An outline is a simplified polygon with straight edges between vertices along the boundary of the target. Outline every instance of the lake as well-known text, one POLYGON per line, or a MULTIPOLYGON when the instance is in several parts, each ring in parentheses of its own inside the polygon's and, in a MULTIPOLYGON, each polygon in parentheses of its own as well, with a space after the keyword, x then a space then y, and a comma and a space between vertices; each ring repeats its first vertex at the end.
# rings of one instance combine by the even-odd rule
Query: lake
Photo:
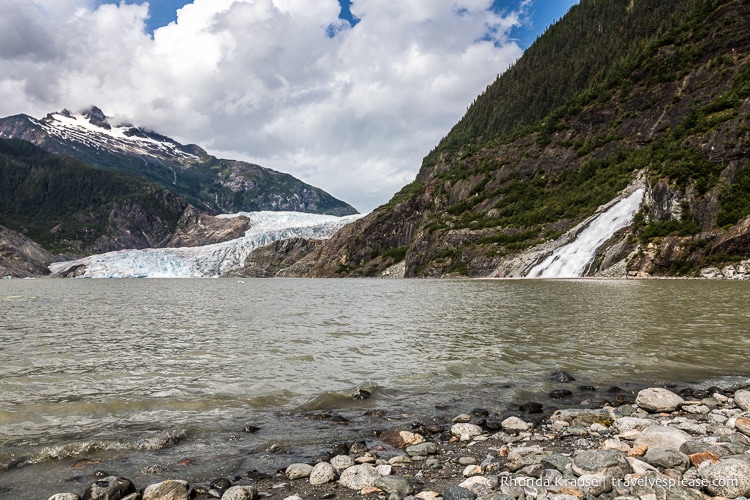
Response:
POLYGON ((546 392, 564 385, 575 392, 570 404, 585 398, 596 404, 610 396, 606 388, 615 385, 631 392, 647 385, 733 385, 750 381, 750 282, 679 280, 629 281, 569 280, 389 280, 245 279, 61 280, 0 280, 0 496, 46 498, 55 492, 83 492, 97 469, 131 478, 139 488, 166 478, 183 478, 198 482, 254 469, 270 473, 298 459, 306 459, 335 442, 365 437, 374 429, 409 426, 412 421, 434 417, 447 418, 479 406, 499 415, 531 400, 561 407, 569 402, 549 399, 546 392), (548 382, 549 373, 559 368, 572 373, 578 379, 570 385, 548 382), (288 451, 284 454, 266 452, 274 443, 288 451), (594 385, 597 392, 577 392, 579 385, 594 385), (261 428, 255 433, 242 432, 247 424, 261 428))

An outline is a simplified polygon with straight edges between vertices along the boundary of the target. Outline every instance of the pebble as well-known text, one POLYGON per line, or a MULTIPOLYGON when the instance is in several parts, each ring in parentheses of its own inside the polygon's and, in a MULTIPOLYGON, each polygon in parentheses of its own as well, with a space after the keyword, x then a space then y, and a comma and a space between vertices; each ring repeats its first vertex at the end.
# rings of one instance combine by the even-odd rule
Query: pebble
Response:
MULTIPOLYGON (((631 405, 593 409, 585 408, 558 410, 549 418, 531 423, 514 416, 490 425, 489 411, 476 409, 459 417, 450 427, 450 443, 446 425, 431 422, 429 426, 415 423, 409 431, 384 431, 381 445, 361 441, 335 446, 333 452, 315 455, 316 466, 297 462, 283 470, 288 483, 271 482, 270 476, 246 476, 255 481, 254 486, 233 485, 228 479, 213 480, 208 487, 170 479, 147 487, 140 495, 128 479, 101 474, 82 496, 60 492, 49 500, 69 500, 117 498, 124 500, 181 500, 198 491, 198 498, 220 498, 224 500, 251 500, 278 495, 286 500, 325 499, 360 494, 377 494, 387 500, 523 500, 705 500, 706 495, 723 498, 750 498, 750 414, 743 404, 750 408, 750 391, 727 391, 703 393, 680 391, 689 401, 668 390, 656 388, 638 392, 637 408, 631 405), (664 409, 668 398, 675 410, 664 409), (528 481, 524 485, 514 484, 511 480, 528 481), (378 465, 358 464, 362 459, 378 465), (303 490, 305 485, 323 490, 303 490), (338 478, 338 485, 325 486, 338 478), (481 464, 475 456, 486 457, 481 464)), ((232 482, 243 482, 238 475, 232 482)))

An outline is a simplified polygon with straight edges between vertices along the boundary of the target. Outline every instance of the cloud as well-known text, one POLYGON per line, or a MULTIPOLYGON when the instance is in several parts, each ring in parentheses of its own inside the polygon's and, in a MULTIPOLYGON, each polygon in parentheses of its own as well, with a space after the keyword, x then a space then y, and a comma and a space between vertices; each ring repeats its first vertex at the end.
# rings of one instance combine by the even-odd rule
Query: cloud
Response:
POLYGON ((477 95, 522 52, 508 37, 509 31, 521 23, 519 13, 529 1, 518 2, 518 9, 498 13, 489 0, 358 0, 352 3, 351 14, 360 20, 354 27, 339 18, 340 6, 337 0, 196 0, 178 11, 177 21, 154 31, 153 37, 145 32, 148 4, 95 5, 88 0, 0 0, 4 14, 0 24, 0 88, 7 97, 0 102, 0 115, 26 113, 39 116, 64 107, 78 109, 95 104, 117 118, 148 127, 186 142, 198 143, 216 154, 247 160, 293 174, 367 211, 382 203, 415 176, 424 155, 449 131, 477 95))

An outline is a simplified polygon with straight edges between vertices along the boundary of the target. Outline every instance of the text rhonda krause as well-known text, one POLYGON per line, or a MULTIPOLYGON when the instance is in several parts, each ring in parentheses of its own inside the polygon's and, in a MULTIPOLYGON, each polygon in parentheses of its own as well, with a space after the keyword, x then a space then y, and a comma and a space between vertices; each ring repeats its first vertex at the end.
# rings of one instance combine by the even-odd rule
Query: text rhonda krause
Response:
POLYGON ((643 487, 651 489, 656 487, 673 488, 679 486, 691 488, 704 488, 709 486, 720 487, 738 486, 738 479, 734 478, 707 480, 702 478, 691 478, 677 479, 666 477, 643 476, 638 478, 614 479, 602 476, 591 475, 580 477, 576 479, 569 479, 560 477, 554 478, 514 478, 502 475, 499 479, 501 485, 525 487, 552 488, 595 488, 603 486, 603 483, 609 483, 613 485, 621 485, 628 488, 637 487, 643 487))

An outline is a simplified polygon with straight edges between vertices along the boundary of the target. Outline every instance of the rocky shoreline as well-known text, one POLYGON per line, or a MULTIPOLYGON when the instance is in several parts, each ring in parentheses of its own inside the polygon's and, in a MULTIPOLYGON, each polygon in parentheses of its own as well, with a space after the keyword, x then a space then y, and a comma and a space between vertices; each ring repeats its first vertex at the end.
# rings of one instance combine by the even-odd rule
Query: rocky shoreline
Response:
MULTIPOLYGON (((749 497, 750 493, 750 387, 726 389, 712 387, 702 392, 684 388, 679 394, 663 388, 642 389, 633 400, 629 394, 616 394, 598 408, 579 407, 546 412, 542 404, 531 402, 519 406, 517 416, 499 417, 477 407, 446 422, 415 422, 406 429, 388 429, 361 441, 334 444, 307 463, 294 463, 274 476, 253 471, 196 485, 175 478, 138 489, 130 480, 101 471, 96 472, 90 487, 83 494, 67 493, 54 494, 49 500, 165 500, 198 499, 249 500, 266 498, 284 500, 373 498, 393 500, 699 500, 749 497)), ((555 372, 558 383, 574 380, 565 372, 555 372)))

